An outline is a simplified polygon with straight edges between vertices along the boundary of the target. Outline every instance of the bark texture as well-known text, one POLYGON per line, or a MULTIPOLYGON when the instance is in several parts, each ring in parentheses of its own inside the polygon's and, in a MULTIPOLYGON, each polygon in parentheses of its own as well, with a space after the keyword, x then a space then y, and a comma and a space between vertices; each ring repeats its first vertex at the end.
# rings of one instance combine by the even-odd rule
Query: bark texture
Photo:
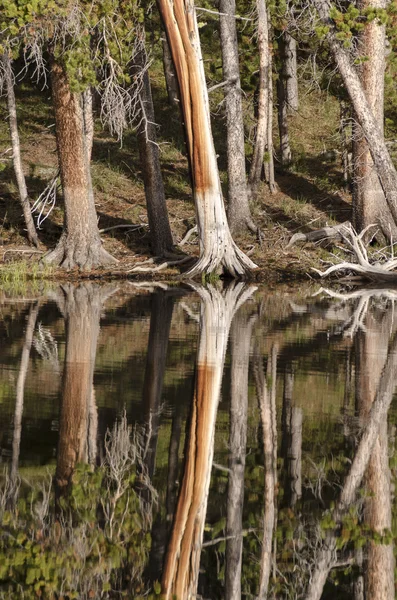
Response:
POLYGON ((114 258, 103 249, 97 223, 97 218, 92 190, 91 178, 84 132, 84 123, 80 99, 80 95, 71 91, 65 70, 61 65, 53 61, 51 68, 51 76, 53 100, 55 112, 57 148, 65 208, 64 225, 64 230, 56 248, 43 259, 48 263, 55 264, 67 269, 77 267, 88 270, 94 267, 106 265, 116 262, 114 258))
POLYGON ((288 107, 286 95, 286 84, 285 77, 284 64, 283 62, 281 68, 277 82, 278 112, 279 140, 280 138, 280 156, 282 167, 287 167, 291 164, 292 156, 289 140, 288 121, 288 107))
MULTIPOLYGON (((329 26, 328 41, 335 60, 353 105, 358 122, 367 141, 372 158, 386 198, 387 207, 383 207, 381 211, 389 209, 393 220, 390 224, 392 230, 397 222, 397 174, 378 124, 373 114, 362 85, 349 53, 336 38, 336 32, 332 21, 329 16, 329 7, 326 0, 313 0, 315 6, 323 23, 329 26)), ((385 236, 390 240, 390 227, 388 231, 382 230, 385 236)))
POLYGON ((200 274, 223 271, 234 277, 242 276, 256 266, 236 245, 232 238, 227 221, 211 130, 208 97, 194 5, 191 0, 157 0, 170 47, 178 80, 187 141, 187 146, 192 172, 194 194, 200 246, 200 257, 197 263, 186 275, 193 276, 200 274))
POLYGON ((221 46, 224 81, 229 82, 225 88, 225 102, 227 133, 227 162, 228 184, 228 219, 231 232, 241 231, 248 227, 253 231, 257 230, 252 218, 249 206, 245 162, 245 146, 242 104, 242 95, 240 79, 238 46, 236 22, 235 16, 236 8, 235 0, 219 0, 221 46))
MULTIPOLYGON (((365 138, 362 134, 360 128, 356 128, 353 150, 354 185, 353 190, 353 223, 356 231, 360 231, 372 223, 379 224, 383 232, 388 231, 396 239, 397 229, 385 201, 384 194, 365 138)), ((385 25, 381 25, 376 20, 366 24, 364 29, 360 36, 358 48, 359 55, 366 56, 367 60, 360 66, 359 73, 360 80, 368 102, 381 134, 383 135, 384 107, 385 46, 385 25)), ((381 9, 386 7, 386 0, 362 0, 359 4, 361 10, 371 7, 381 9)))
POLYGON ((37 247, 39 242, 31 211, 28 193, 23 168, 19 135, 18 130, 16 103, 14 88, 14 80, 11 59, 7 54, 2 54, 1 59, 3 66, 7 97, 7 104, 9 116, 9 126, 13 155, 13 164, 19 195, 21 205, 23 212, 27 235, 29 242, 37 247))
POLYGON ((143 176, 152 249, 155 256, 164 256, 167 252, 171 252, 173 248, 173 241, 166 203, 163 180, 161 171, 159 147, 157 143, 157 138, 154 109, 149 74, 148 70, 145 66, 147 62, 146 51, 142 50, 137 58, 137 67, 144 70, 140 96, 141 120, 138 131, 138 138, 140 158, 143 176))
POLYGON ((94 131, 93 99, 92 90, 89 86, 82 94, 82 105, 84 125, 84 132, 87 155, 88 164, 90 163, 92 154, 94 131))
POLYGON ((292 37, 288 31, 284 31, 282 35, 283 51, 283 59, 285 78, 286 100, 289 111, 294 112, 299 109, 298 78, 297 75, 297 43, 294 37, 292 37))

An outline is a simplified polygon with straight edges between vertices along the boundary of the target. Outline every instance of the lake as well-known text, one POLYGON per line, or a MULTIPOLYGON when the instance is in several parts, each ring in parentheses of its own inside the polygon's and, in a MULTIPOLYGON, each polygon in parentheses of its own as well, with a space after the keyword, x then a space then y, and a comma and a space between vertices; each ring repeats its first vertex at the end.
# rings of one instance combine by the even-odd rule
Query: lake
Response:
POLYGON ((317 285, 266 287, 234 283, 168 285, 162 282, 131 282, 100 284, 91 281, 39 289, 0 291, 0 459, 2 464, 0 492, 0 598, 164 598, 216 600, 260 599, 389 600, 395 597, 395 543, 397 528, 395 486, 397 461, 396 446, 397 323, 394 310, 397 291, 385 289, 326 290, 317 285))

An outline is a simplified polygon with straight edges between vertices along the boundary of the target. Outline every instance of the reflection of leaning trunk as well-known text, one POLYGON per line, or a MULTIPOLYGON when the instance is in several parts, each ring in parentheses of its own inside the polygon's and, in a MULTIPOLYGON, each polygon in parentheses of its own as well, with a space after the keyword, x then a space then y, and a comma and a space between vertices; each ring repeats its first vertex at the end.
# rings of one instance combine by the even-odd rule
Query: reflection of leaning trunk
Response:
POLYGON ((12 457, 10 475, 12 485, 15 486, 16 481, 20 450, 22 423, 23 408, 24 402, 24 389, 29 363, 29 359, 37 317, 39 310, 39 302, 30 307, 21 359, 16 388, 16 400, 14 414, 14 427, 12 449, 12 457))
POLYGON ((188 600, 196 597, 199 573, 199 567, 210 480, 214 446, 215 424, 228 336, 231 321, 236 310, 252 293, 255 288, 249 288, 244 292, 245 284, 239 283, 233 285, 223 292, 212 286, 206 287, 194 286, 201 298, 200 335, 196 369, 196 376, 190 424, 186 445, 184 471, 171 536, 166 555, 162 581, 163 597, 168 600, 175 597, 179 600, 188 600))
POLYGON ((229 474, 227 503, 226 544, 225 597, 229 600, 239 600, 241 596, 242 539, 242 520, 244 496, 244 479, 247 430, 248 383, 249 353, 253 323, 252 319, 248 320, 246 316, 239 313, 236 317, 231 328, 231 394, 230 417, 229 460, 229 474))
POLYGON ((64 493, 71 479, 76 464, 84 459, 86 455, 88 415, 93 397, 93 376, 96 351, 103 297, 103 292, 100 287, 92 284, 81 284, 76 287, 69 284, 64 286, 63 312, 66 320, 66 340, 65 359, 62 386, 62 397, 59 438, 55 481, 58 495, 64 493))
POLYGON ((272 562, 272 550, 276 516, 277 457, 276 407, 275 398, 276 387, 277 346, 273 346, 269 355, 267 375, 271 384, 269 388, 263 372, 262 359, 257 351, 255 356, 254 371, 256 388, 260 409, 263 434, 265 473, 263 537, 260 570, 259 592, 258 597, 262 600, 267 598, 272 562))
MULTIPOLYGON (((361 484, 379 434, 382 423, 387 421, 387 415, 397 383, 395 376, 397 365, 397 334, 390 348, 387 360, 381 376, 374 400, 371 406, 366 424, 352 464, 343 487, 337 504, 332 515, 333 519, 337 525, 341 523, 343 516, 356 499, 357 493, 361 484)), ((336 538, 335 533, 330 533, 318 550, 314 559, 315 568, 312 573, 305 600, 320 600, 330 569, 337 563, 336 538)))
MULTIPOLYGON (((374 315, 368 314, 365 332, 359 332, 356 337, 356 395, 357 407, 360 418, 365 422, 372 405, 388 350, 388 340, 392 316, 385 315, 381 321, 374 315)), ((390 530, 392 526, 390 472, 388 450, 387 419, 380 424, 379 432, 368 465, 364 478, 366 490, 364 506, 364 521, 372 533, 382 534, 385 530, 390 530)), ((364 569, 365 597, 372 600, 394 600, 394 565, 393 544, 380 544, 370 540, 367 546, 365 567, 364 569)))

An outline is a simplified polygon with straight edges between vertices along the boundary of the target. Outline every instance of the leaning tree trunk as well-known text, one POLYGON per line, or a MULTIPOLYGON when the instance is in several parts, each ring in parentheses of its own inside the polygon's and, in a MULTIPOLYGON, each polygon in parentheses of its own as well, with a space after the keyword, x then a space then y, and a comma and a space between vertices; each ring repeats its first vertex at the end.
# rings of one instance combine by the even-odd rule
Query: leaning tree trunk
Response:
POLYGON ((228 219, 231 232, 244 231, 247 227, 256 233, 257 228, 254 224, 249 206, 245 164, 245 150, 244 129, 242 105, 242 94, 239 69, 239 58, 236 23, 236 7, 235 0, 219 0, 221 45, 224 80, 228 83, 225 89, 225 99, 227 134, 227 162, 228 184, 228 219))
POLYGON ((80 100, 82 96, 71 91, 64 67, 60 64, 53 61, 51 67, 52 94, 55 112, 57 148, 65 208, 64 230, 56 248, 44 257, 45 262, 61 266, 66 269, 77 267, 84 269, 107 265, 116 262, 102 247, 98 226, 91 181, 84 131, 84 124, 80 100))
MULTIPOLYGON (((349 53, 336 38, 337 31, 329 15, 329 6, 326 0, 312 0, 323 22, 329 29, 327 38, 338 68, 350 97, 358 122, 367 141, 372 158, 385 195, 386 201, 393 220, 390 224, 392 229, 397 223, 397 173, 385 143, 384 137, 374 116, 362 85, 349 53)), ((391 238, 390 231, 382 231, 387 238, 391 238)))
POLYGON ((159 146, 158 146, 153 102, 149 74, 147 67, 147 57, 144 47, 139 53, 136 62, 136 67, 144 71, 141 91, 139 97, 141 121, 138 130, 138 140, 140 157, 142 168, 152 249, 154 254, 162 257, 173 249, 173 240, 167 210, 163 180, 161 171, 159 146))
POLYGON ((210 122, 209 104, 195 10, 192 0, 157 0, 170 47, 178 80, 187 141, 188 152, 192 170, 193 185, 200 246, 200 259, 187 274, 193 276, 199 274, 223 271, 232 276, 242 276, 256 266, 234 243, 227 222, 210 122))
POLYGON ((174 598, 189 600, 196 599, 199 573, 199 568, 213 457, 216 417, 219 398, 229 330, 233 316, 238 309, 251 295, 256 288, 252 287, 246 288, 241 282, 222 291, 212 286, 195 288, 201 297, 200 336, 196 369, 196 376, 189 431, 186 445, 184 471, 170 539, 167 550, 162 578, 162 591, 164 600, 174 598))
POLYGON ((258 28, 259 73, 258 92, 258 103, 257 110, 258 112, 256 130, 255 143, 249 176, 250 192, 253 198, 256 196, 263 169, 263 164, 268 135, 267 137, 269 112, 268 108, 269 104, 270 67, 269 34, 268 14, 265 0, 256 0, 256 4, 258 28))
MULTIPOLYGON (((388 232, 387 238, 392 235, 395 240, 397 236, 397 227, 393 226, 393 219, 386 204, 383 191, 366 141, 358 127, 353 145, 354 175, 353 200, 353 223, 356 230, 360 231, 369 225, 375 223, 380 225, 382 232, 388 232)), ((366 24, 359 40, 358 50, 360 55, 368 57, 366 61, 360 66, 359 76, 369 104, 380 131, 383 136, 384 106, 385 45, 385 25, 379 24, 376 20, 366 24)), ((386 4, 384 0, 363 0, 359 3, 361 9, 367 9, 371 7, 378 9, 385 8, 386 4)))
POLYGON ((7 54, 3 54, 1 58, 3 65, 7 96, 7 102, 9 114, 9 126, 13 155, 13 165, 18 188, 19 195, 24 217, 28 240, 37 247, 39 243, 31 211, 25 178, 23 170, 17 120, 16 103, 14 88, 14 81, 11 60, 7 54))

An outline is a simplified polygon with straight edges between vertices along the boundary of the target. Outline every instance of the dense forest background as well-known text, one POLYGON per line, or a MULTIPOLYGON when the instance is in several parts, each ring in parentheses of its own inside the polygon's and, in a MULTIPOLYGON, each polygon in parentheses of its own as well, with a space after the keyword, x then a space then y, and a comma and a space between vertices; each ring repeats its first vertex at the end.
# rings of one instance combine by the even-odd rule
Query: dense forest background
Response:
MULTIPOLYGON (((194 230, 186 241, 183 236, 195 226, 197 211, 197 175, 183 127, 187 114, 182 109, 167 40, 156 5, 127 6, 114 2, 46 4, 2 1, 2 91, 0 133, 0 220, 3 263, 18 263, 20 269, 30 270, 46 250, 56 247, 50 262, 56 266, 88 268, 106 264, 114 273, 136 271, 137 263, 154 256, 168 260, 167 267, 201 253, 206 243, 194 230), (68 147, 78 148, 78 130, 72 131, 73 114, 63 115, 67 139, 60 141, 59 80, 77 104, 75 117, 84 121, 84 154, 93 139, 88 180, 76 155, 65 159, 68 147), (101 246, 95 258, 79 259, 79 249, 59 255, 60 239, 70 239, 72 210, 83 224, 79 235, 91 246, 101 246), (14 120, 20 138, 21 164, 18 172, 15 138, 11 144, 10 128, 14 120), (31 251, 26 244, 26 201, 32 210, 31 251), (72 174, 83 173, 81 182, 70 182, 62 165, 70 161, 72 174), (10 88, 16 97, 15 119, 10 118, 10 88), (93 133, 86 121, 92 101, 93 133), (81 190, 90 178, 91 194, 81 190), (75 201, 68 196, 72 188, 77 190, 75 201), (25 199, 20 173, 26 181, 25 199), (158 158, 161 172, 153 170, 158 158), (25 220, 20 205, 25 201, 25 220), (98 234, 83 234, 97 228, 98 234), (149 110, 148 95, 154 99, 149 110)), ((323 26, 314 6, 280 2, 258 3, 237 2, 237 6, 204 4, 196 8, 214 142, 221 183, 233 236, 244 253, 263 270, 302 272, 327 255, 309 246, 284 252, 287 242, 296 231, 307 232, 351 220, 359 231, 373 221, 379 225, 381 243, 393 241, 394 219, 372 213, 360 219, 354 214, 364 177, 357 162, 365 152, 362 132, 329 40, 331 30, 365 86, 365 65, 377 64, 385 84, 384 109, 377 118, 384 126, 384 136, 391 158, 396 159, 397 112, 395 34, 395 6, 343 3, 331 9, 331 25, 323 26), (233 13, 236 26, 244 135, 244 150, 247 190, 238 191, 235 206, 247 196, 250 217, 233 225, 233 215, 230 165, 228 99, 235 92, 235 76, 225 77, 225 44, 220 19, 233 13), (266 16, 267 121, 264 145, 259 162, 259 180, 252 184, 260 126, 263 64, 263 30, 261 26, 261 6, 266 16), (365 53, 365 38, 370 28, 384 36, 381 56, 365 53)), ((388 192, 371 183, 370 194, 388 198, 388 192)), ((374 83, 367 82, 367 96, 374 83)))

